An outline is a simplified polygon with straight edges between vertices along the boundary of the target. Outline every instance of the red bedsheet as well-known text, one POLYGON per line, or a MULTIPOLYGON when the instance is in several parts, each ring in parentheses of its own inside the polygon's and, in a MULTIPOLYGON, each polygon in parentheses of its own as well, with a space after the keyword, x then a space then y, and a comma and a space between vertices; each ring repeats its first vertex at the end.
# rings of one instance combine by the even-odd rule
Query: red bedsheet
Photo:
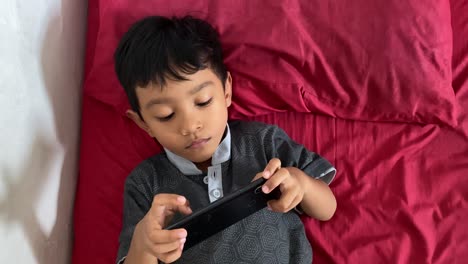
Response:
MULTIPOLYGON (((468 230, 464 224, 468 218, 468 140, 466 131, 458 131, 433 125, 419 126, 407 124, 393 124, 349 121, 336 119, 322 118, 305 114, 278 114, 255 118, 261 121, 278 124, 286 129, 293 138, 321 151, 338 167, 339 175, 331 186, 338 199, 338 210, 332 221, 321 223, 307 218, 303 220, 314 249, 314 263, 465 263, 468 259, 468 230), (313 138, 307 138, 302 131, 311 131, 313 138), (313 144, 318 139, 322 139, 320 145, 313 144), (305 129, 303 124, 309 124, 305 129)), ((468 95, 468 87, 464 87, 464 96, 468 95)), ((466 115, 462 123, 468 124, 466 115)), ((463 104, 468 108, 468 100, 463 104)))
MULTIPOLYGON (((457 117, 458 125, 454 128, 437 124, 356 121, 311 113, 279 112, 244 118, 277 124, 286 130, 291 137, 329 159, 338 168, 338 174, 331 186, 338 200, 338 209, 333 219, 327 222, 320 222, 304 217, 303 221, 314 251, 314 263, 466 263, 468 259, 468 228, 464 227, 468 217, 468 43, 468 0, 451 1, 451 22, 453 30, 453 56, 452 61, 453 89, 460 112, 457 117)), ((98 37, 100 16, 99 1, 89 1, 88 30, 85 91, 83 97, 80 167, 75 206, 73 264, 96 263, 112 263, 115 259, 121 222, 123 183, 130 170, 145 158, 159 151, 160 147, 123 115, 121 103, 111 104, 90 91, 106 84, 110 76, 96 75, 96 64, 103 49, 98 37)), ((115 102, 121 102, 121 95, 115 95, 115 102)), ((99 67, 113 67, 102 63, 99 67)))

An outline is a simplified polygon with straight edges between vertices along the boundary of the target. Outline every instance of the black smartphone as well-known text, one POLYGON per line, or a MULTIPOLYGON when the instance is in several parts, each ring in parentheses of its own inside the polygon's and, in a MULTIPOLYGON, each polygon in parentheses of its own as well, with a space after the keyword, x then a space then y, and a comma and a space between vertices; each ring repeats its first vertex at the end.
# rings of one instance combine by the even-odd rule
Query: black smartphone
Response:
POLYGON ((239 189, 232 193, 189 215, 182 218, 164 229, 169 230, 180 228, 185 228, 187 231, 187 239, 184 246, 184 251, 213 235, 232 225, 250 215, 266 207, 268 200, 279 199, 280 195, 279 187, 268 194, 263 193, 261 189, 262 185, 266 182, 266 179, 260 178, 244 187, 239 189))

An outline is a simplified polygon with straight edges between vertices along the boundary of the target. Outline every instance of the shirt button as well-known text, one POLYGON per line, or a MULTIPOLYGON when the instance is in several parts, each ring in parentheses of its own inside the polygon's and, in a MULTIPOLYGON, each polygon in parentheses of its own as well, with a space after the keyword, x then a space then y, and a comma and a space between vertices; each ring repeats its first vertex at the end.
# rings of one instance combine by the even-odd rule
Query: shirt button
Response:
POLYGON ((208 176, 206 176, 203 178, 203 182, 206 184, 208 184, 209 179, 208 176))
POLYGON ((215 189, 214 191, 213 189, 213 195, 215 198, 219 198, 221 195, 220 190, 219 189, 215 189))

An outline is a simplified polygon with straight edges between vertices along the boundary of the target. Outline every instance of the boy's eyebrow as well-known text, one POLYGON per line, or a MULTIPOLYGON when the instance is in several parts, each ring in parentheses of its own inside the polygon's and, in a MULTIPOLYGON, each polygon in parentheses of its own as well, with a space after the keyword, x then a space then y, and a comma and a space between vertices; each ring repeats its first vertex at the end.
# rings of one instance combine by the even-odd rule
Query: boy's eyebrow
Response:
POLYGON ((194 95, 195 94, 204 88, 210 85, 213 85, 213 81, 206 81, 201 84, 196 86, 191 90, 189 92, 190 95, 194 95))
POLYGON ((158 99, 153 99, 148 102, 145 106, 146 109, 148 109, 154 105, 157 104, 162 104, 169 103, 170 101, 169 99, 163 98, 156 98, 158 99))
MULTIPOLYGON (((206 81, 196 86, 189 91, 188 90, 188 94, 193 95, 197 93, 207 86, 215 84, 212 82, 214 81, 206 81)), ((149 101, 145 106, 146 109, 150 108, 152 105, 157 104, 161 104, 168 103, 172 100, 165 98, 157 98, 149 101)))

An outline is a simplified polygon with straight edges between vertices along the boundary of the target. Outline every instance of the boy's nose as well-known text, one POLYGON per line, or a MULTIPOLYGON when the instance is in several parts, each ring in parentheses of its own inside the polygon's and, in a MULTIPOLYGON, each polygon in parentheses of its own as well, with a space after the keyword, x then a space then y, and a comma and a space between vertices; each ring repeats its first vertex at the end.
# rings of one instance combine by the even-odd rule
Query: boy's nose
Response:
POLYGON ((182 135, 186 136, 194 133, 202 128, 202 125, 200 121, 196 121, 193 119, 189 119, 185 121, 181 128, 181 131, 182 135))

